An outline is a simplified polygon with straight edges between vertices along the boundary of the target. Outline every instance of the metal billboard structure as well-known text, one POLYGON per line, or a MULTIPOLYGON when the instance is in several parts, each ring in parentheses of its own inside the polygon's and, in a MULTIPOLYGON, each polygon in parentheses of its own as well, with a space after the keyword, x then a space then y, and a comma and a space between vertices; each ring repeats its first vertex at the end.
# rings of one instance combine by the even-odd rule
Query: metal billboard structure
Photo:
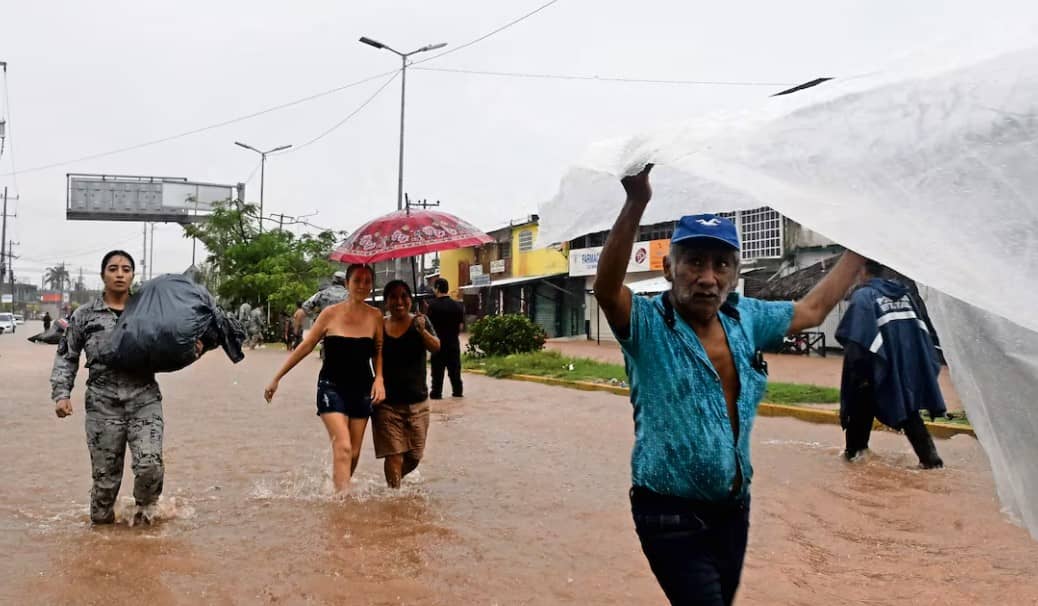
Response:
MULTIPOLYGON (((154 223, 176 223, 182 225, 205 221, 217 202, 244 201, 244 184, 231 185, 195 182, 182 178, 145 176, 68 173, 67 178, 67 197, 66 216, 67 220, 143 222, 143 254, 141 260, 141 273, 145 280, 149 278, 148 268, 154 268, 154 223)), ((191 264, 195 264, 196 244, 193 240, 191 264)))
POLYGON ((143 176, 88 174, 71 174, 67 174, 67 201, 66 218, 71 220, 118 221, 173 223, 186 224, 205 220, 215 203, 234 200, 237 193, 240 199, 242 185, 231 185, 195 182, 182 178, 143 176))

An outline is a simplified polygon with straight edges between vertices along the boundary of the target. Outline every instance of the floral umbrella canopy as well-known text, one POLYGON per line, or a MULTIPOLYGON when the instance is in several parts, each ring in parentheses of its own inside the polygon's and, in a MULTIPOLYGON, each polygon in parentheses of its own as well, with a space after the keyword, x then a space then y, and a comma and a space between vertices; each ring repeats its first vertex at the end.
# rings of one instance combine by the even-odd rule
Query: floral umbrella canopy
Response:
POLYGON ((400 210, 374 219, 357 230, 330 255, 330 259, 346 263, 362 263, 369 264, 392 259, 416 256, 436 252, 492 243, 494 239, 467 222, 447 213, 429 210, 413 211, 400 210))

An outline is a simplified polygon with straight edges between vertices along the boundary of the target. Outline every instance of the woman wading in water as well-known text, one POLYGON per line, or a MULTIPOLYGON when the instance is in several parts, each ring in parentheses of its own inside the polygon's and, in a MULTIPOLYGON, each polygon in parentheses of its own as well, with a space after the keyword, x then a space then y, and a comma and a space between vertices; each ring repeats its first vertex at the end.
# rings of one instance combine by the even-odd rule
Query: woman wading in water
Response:
POLYGON ((115 504, 123 476, 124 458, 127 447, 131 452, 134 481, 133 492, 137 507, 132 522, 152 523, 156 515, 156 505, 163 488, 164 472, 162 455, 163 429, 162 397, 153 373, 138 373, 111 367, 102 360, 102 354, 128 302, 135 271, 135 262, 129 253, 115 249, 104 256, 101 267, 104 290, 102 296, 78 308, 72 315, 56 353, 51 377, 52 395, 57 417, 64 418, 73 414, 71 393, 79 367, 81 353, 85 351, 88 374, 85 402, 85 419, 87 443, 90 452, 93 482, 91 493, 90 519, 95 524, 115 523, 115 504))
POLYGON ((269 403, 276 393, 280 379, 312 352, 319 341, 324 340, 324 361, 319 375, 317 391, 317 412, 327 429, 333 453, 333 482, 337 493, 348 493, 350 480, 358 462, 364 434, 374 404, 380 403, 385 397, 382 370, 383 320, 380 311, 364 303, 373 289, 373 271, 368 265, 350 265, 347 271, 348 299, 323 310, 302 342, 294 349, 264 393, 269 403))

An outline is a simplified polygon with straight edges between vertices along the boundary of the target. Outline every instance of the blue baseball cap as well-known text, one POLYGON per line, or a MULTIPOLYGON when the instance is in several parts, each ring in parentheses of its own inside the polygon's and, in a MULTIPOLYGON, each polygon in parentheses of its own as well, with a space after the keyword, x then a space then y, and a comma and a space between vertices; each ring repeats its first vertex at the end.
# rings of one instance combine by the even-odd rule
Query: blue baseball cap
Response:
POLYGON ((690 242, 696 240, 712 240, 728 246, 736 250, 740 250, 740 241, 735 225, 728 219, 711 214, 686 215, 679 220, 671 239, 672 244, 680 242, 690 242))

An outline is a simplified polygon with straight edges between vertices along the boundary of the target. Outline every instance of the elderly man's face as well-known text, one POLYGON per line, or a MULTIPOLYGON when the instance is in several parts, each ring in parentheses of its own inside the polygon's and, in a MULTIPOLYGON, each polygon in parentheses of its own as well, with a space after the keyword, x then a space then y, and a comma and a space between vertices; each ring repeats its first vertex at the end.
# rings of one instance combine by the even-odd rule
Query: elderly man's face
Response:
POLYGON ((676 310, 687 320, 705 322, 713 319, 738 280, 738 250, 723 245, 705 244, 672 244, 670 255, 663 260, 665 277, 672 282, 672 302, 676 310))

